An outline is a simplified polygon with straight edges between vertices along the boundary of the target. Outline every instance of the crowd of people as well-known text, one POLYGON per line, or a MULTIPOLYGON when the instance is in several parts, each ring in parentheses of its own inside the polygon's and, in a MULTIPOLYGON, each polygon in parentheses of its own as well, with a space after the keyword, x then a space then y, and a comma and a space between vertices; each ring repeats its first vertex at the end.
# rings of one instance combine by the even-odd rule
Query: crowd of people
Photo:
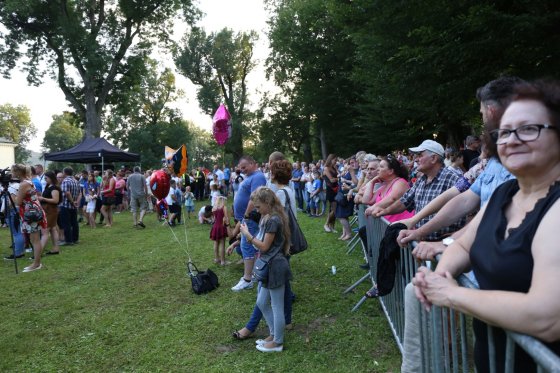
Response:
MULTIPOLYGON (((405 293, 405 330, 402 372, 421 371, 418 308, 436 305, 450 307, 473 316, 476 340, 475 359, 478 371, 488 371, 487 333, 483 326, 488 324, 528 334, 543 340, 555 353, 560 353, 560 295, 555 285, 560 254, 554 243, 554 230, 560 214, 560 98, 560 84, 553 81, 524 81, 518 78, 506 77, 491 81, 476 92, 485 128, 480 136, 467 136, 463 150, 443 145, 431 138, 414 147, 380 157, 363 151, 344 159, 331 154, 324 160, 313 162, 290 162, 279 152, 272 153, 267 162, 260 164, 248 155, 242 157, 236 167, 215 166, 211 172, 200 166, 180 178, 172 175, 170 192, 164 203, 151 196, 150 184, 151 170, 144 173, 137 166, 131 172, 107 170, 103 175, 85 171, 77 178, 70 167, 59 173, 43 171, 42 166, 13 165, 12 172, 21 182, 10 187, 16 209, 3 206, 5 218, 16 238, 14 254, 5 259, 21 258, 25 233, 34 250, 34 262, 23 271, 29 272, 41 269, 41 253, 51 236, 52 248, 45 255, 58 255, 61 246, 79 243, 79 216, 94 229, 99 212, 107 227, 113 226, 112 214, 131 208, 134 228, 143 229, 146 211, 155 211, 161 221, 171 226, 184 223, 195 210, 195 202, 201 203, 197 221, 211 225, 209 237, 214 243, 214 262, 219 265, 227 265, 226 255, 236 251, 241 257, 243 268, 241 278, 230 290, 242 291, 254 288, 254 262, 265 262, 270 268, 266 279, 259 281, 255 306, 247 324, 232 334, 236 340, 251 338, 263 316, 269 328, 269 336, 256 342, 256 349, 265 352, 283 351, 285 329, 291 327, 293 294, 290 283, 290 234, 287 209, 313 219, 325 215, 324 232, 337 233, 336 220, 340 225, 340 241, 348 241, 354 236, 349 221, 360 204, 367 205, 365 214, 405 225, 398 234, 397 243, 405 248, 412 241, 419 241, 412 253, 419 260, 433 260, 442 253, 435 271, 421 267, 405 293), (459 288, 453 278, 466 272, 481 290, 459 288), (226 204, 230 195, 234 198, 231 208, 226 204)), ((499 371, 504 369, 505 334, 496 328, 494 334, 499 371)), ((515 358, 517 371, 531 371, 532 360, 522 351, 516 351, 515 358)), ((360 238, 367 242, 365 227, 359 227, 360 238)), ((367 296, 378 296, 374 288, 367 296)))

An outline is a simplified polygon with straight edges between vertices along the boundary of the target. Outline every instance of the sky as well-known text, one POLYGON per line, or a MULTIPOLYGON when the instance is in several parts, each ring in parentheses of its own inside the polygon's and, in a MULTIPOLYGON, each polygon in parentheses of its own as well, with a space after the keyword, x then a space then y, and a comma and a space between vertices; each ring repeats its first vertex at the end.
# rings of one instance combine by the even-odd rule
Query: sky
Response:
MULTIPOLYGON (((202 27, 209 33, 227 27, 237 31, 245 31, 254 30, 259 33, 259 39, 254 51, 254 58, 258 65, 248 77, 248 90, 250 97, 255 103, 259 97, 256 92, 270 89, 271 85, 266 81, 264 71, 264 61, 268 54, 268 41, 265 34, 267 25, 266 21, 268 17, 264 7, 263 0, 199 0, 198 6, 205 14, 197 25, 202 27)), ((11 79, 0 78, 0 104, 25 105, 30 109, 31 119, 37 130, 37 134, 28 145, 28 149, 38 152, 42 151, 41 146, 45 132, 51 124, 53 114, 60 114, 66 110, 72 110, 67 103, 62 92, 54 80, 46 78, 41 86, 35 87, 28 85, 24 74, 17 69, 12 70, 11 79)), ((184 119, 192 121, 201 128, 210 130, 212 125, 211 117, 201 112, 196 99, 196 87, 176 70, 169 56, 160 56, 163 65, 173 69, 176 76, 176 86, 186 92, 185 98, 173 105, 182 110, 184 119)), ((176 40, 180 39, 186 29, 186 25, 176 24, 174 31, 176 40)))

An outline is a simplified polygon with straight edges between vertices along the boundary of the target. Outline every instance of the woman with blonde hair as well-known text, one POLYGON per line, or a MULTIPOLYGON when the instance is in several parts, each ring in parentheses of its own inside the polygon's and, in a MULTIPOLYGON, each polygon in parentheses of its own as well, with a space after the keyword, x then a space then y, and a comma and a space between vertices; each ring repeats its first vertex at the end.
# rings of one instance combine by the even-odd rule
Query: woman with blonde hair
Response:
POLYGON ((42 247, 39 232, 43 229, 47 229, 47 224, 46 215, 40 204, 37 196, 37 192, 34 185, 31 180, 31 168, 22 164, 17 164, 12 166, 11 170, 14 177, 20 180, 20 186, 14 202, 19 211, 22 222, 21 228, 23 233, 28 233, 34 250, 34 261, 32 265, 24 268, 23 272, 31 272, 43 268, 41 261, 42 247))
POLYGON ((254 237, 250 232, 246 224, 242 224, 240 229, 245 238, 260 252, 260 258, 268 263, 269 269, 267 278, 259 282, 259 287, 257 299, 257 305, 262 312, 270 331, 270 335, 264 339, 256 341, 258 350, 264 352, 281 352, 283 348, 284 331, 285 327, 284 300, 285 284, 291 277, 291 271, 287 257, 290 246, 290 235, 288 219, 283 206, 277 196, 270 188, 260 187, 251 194, 251 200, 255 208, 261 215, 261 220, 259 224, 259 231, 254 237))

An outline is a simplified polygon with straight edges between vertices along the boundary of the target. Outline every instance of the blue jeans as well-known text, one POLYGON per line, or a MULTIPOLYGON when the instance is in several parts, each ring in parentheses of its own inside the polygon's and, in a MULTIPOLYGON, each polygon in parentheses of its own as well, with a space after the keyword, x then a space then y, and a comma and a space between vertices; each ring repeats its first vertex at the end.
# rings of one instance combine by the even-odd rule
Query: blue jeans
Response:
POLYGON ((21 231, 21 225, 18 213, 14 209, 9 209, 9 212, 6 217, 6 222, 9 227, 14 239, 14 250, 15 256, 21 256, 24 252, 25 239, 21 231))
POLYGON ((299 187, 295 188, 294 189, 295 196, 296 198, 296 203, 298 209, 303 210, 303 190, 299 187))
MULTIPOLYGON (((285 324, 292 324, 292 302, 293 294, 291 288, 290 281, 287 281, 284 287, 284 310, 285 324)), ((257 305, 255 305, 252 313, 250 318, 245 327, 253 333, 257 328, 259 323, 262 319, 263 315, 261 311, 257 305)), ((261 287, 259 282, 259 292, 261 287)), ((257 294, 258 297, 258 291, 257 294)))

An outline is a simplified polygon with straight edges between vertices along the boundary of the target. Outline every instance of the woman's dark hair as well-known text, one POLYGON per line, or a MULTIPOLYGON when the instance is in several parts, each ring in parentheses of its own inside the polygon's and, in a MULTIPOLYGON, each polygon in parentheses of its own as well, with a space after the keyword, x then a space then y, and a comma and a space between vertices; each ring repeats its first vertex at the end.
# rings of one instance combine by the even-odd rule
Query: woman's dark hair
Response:
POLYGON ((391 154, 387 155, 388 156, 381 158, 387 162, 389 169, 393 170, 394 171, 396 176, 404 179, 408 181, 409 179, 409 173, 407 168, 402 164, 398 161, 398 159, 391 154))
POLYGON ((330 153, 325 161, 325 165, 329 167, 332 162, 334 158, 335 160, 337 157, 336 155, 331 153, 331 155, 330 153))
POLYGON ((551 123, 549 123, 557 129, 556 132, 560 137, 560 81, 551 79, 542 79, 517 85, 514 90, 514 96, 512 101, 525 100, 535 100, 541 102, 547 109, 550 115, 551 123))
POLYGON ((51 184, 54 186, 58 186, 58 179, 57 181, 56 174, 52 171, 48 171, 43 175, 51 180, 51 184))
POLYGON ((277 183, 281 185, 288 185, 290 180, 292 177, 292 166, 290 162, 286 160, 280 160, 272 163, 270 167, 271 175, 271 179, 277 183))

